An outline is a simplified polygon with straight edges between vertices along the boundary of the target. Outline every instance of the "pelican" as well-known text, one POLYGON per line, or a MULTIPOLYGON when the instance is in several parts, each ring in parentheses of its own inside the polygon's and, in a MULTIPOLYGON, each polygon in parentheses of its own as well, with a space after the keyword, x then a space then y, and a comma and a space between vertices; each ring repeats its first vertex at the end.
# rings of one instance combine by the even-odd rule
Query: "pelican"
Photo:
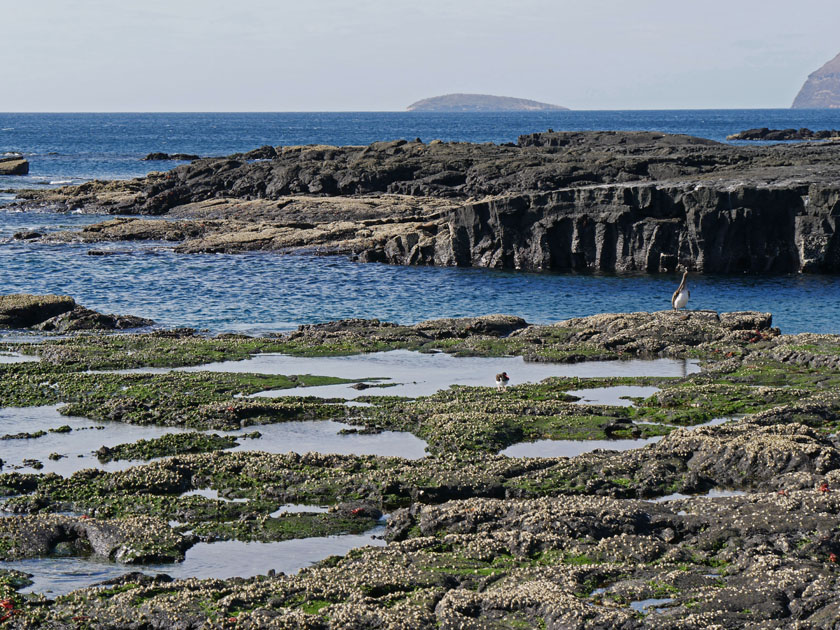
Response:
POLYGON ((501 391, 505 389, 510 379, 505 371, 501 373, 496 375, 495 378, 497 389, 501 391))
POLYGON ((674 293, 671 300, 672 306, 675 311, 686 307, 690 294, 686 286, 686 279, 688 274, 688 270, 685 270, 680 285, 674 293))

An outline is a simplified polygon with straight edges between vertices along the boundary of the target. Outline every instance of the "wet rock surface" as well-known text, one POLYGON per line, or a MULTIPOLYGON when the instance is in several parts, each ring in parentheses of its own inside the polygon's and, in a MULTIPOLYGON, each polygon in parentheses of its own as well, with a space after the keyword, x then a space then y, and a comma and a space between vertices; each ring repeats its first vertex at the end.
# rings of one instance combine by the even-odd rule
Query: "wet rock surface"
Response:
MULTIPOLYGON (((498 391, 490 387, 461 387, 417 399, 364 397, 373 406, 349 408, 347 420, 372 429, 401 428, 428 439, 430 456, 416 461, 382 456, 213 451, 170 456, 122 471, 85 470, 68 477, 10 472, 0 475, 3 509, 21 514, 0 519, 0 549, 6 558, 34 555, 50 549, 115 555, 146 531, 178 545, 219 540, 270 541, 367 529, 387 513, 386 547, 359 549, 289 575, 275 574, 267 557, 265 575, 227 580, 173 580, 136 575, 64 596, 46 606, 41 596, 18 594, 0 578, 17 613, 6 622, 12 628, 77 627, 80 618, 90 627, 413 628, 832 628, 838 623, 840 539, 840 371, 837 360, 840 338, 833 335, 781 335, 766 313, 663 312, 602 315, 535 327, 511 316, 441 320, 405 327, 372 320, 350 320, 305 327, 283 338, 202 338, 189 333, 58 340, 44 348, 41 363, 1 365, 7 400, 76 396, 73 411, 94 417, 97 409, 126 410, 121 419, 166 424, 194 422, 189 404, 214 418, 242 420, 249 406, 232 394, 295 383, 290 377, 199 373, 178 375, 82 374, 90 365, 139 363, 178 364, 278 350, 320 355, 411 347, 497 356, 513 353, 563 361, 665 356, 701 358, 704 370, 679 377, 557 378, 498 391), (601 437, 606 425, 617 431, 646 430, 666 434, 657 442, 630 450, 598 450, 574 457, 515 458, 497 454, 505 444, 550 436, 601 437), (655 385, 659 389, 630 407, 579 404, 574 391, 618 384, 655 385), (289 503, 331 507, 328 513, 276 513, 289 503), (92 518, 61 516, 66 511, 80 512, 92 518), (727 423, 695 426, 725 416, 727 423)), ((168 452, 168 440, 134 445, 156 457, 168 452)), ((267 405, 258 408, 265 421, 283 421, 283 414, 267 405)), ((300 400, 301 410, 330 406, 325 400, 300 400)), ((176 454, 192 442, 188 436, 176 441, 176 454)), ((146 547, 124 558, 151 558, 146 547)))
POLYGON ((19 192, 21 207, 180 217, 176 225, 146 220, 87 227, 80 232, 49 235, 45 239, 96 241, 140 237, 179 241, 181 252, 308 251, 355 256, 359 261, 499 268, 660 272, 684 267, 701 272, 836 272, 840 267, 834 208, 837 200, 838 144, 817 143, 795 146, 732 146, 692 137, 648 132, 603 132, 549 132, 527 135, 508 145, 405 141, 380 142, 364 147, 305 146, 268 147, 226 158, 207 158, 129 182, 94 182, 47 191, 19 192))

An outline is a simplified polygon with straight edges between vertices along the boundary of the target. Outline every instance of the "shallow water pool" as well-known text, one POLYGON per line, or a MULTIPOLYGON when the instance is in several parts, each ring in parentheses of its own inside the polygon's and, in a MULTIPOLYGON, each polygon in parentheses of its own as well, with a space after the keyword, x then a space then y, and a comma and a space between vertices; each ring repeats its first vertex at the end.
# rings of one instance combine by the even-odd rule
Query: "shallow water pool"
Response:
POLYGON ((53 597, 134 571, 152 574, 164 573, 174 578, 213 578, 248 577, 265 574, 270 570, 291 574, 331 555, 342 555, 355 548, 365 546, 384 546, 385 542, 379 538, 384 531, 383 525, 364 533, 300 539, 269 543, 228 541, 196 544, 186 552, 184 562, 164 565, 121 565, 101 559, 72 557, 54 558, 36 558, 3 563, 3 568, 14 569, 32 574, 33 585, 21 590, 27 592, 45 593, 53 597))

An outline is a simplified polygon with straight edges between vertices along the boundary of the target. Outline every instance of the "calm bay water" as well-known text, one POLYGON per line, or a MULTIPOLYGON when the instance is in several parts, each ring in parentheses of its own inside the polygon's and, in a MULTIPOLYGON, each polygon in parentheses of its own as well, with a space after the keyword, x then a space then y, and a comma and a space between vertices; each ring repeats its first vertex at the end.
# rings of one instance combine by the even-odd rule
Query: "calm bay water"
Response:
MULTIPOLYGON (((471 269, 417 268, 355 263, 339 257, 287 256, 260 253, 241 255, 174 255, 165 244, 113 244, 114 256, 87 256, 88 246, 31 244, 12 240, 13 233, 25 229, 53 230, 96 222, 104 217, 10 212, 0 209, 0 292, 67 293, 86 306, 99 310, 151 317, 163 325, 255 332, 286 330, 296 325, 349 317, 373 317, 407 324, 435 317, 478 315, 501 312, 519 315, 532 322, 547 322, 602 312, 650 311, 668 308, 677 276, 629 276, 540 274, 471 269)), ((142 176, 150 171, 172 168, 176 162, 144 162, 139 158, 152 151, 223 155, 267 144, 364 144, 378 140, 412 138, 491 142, 515 141, 518 135, 545 130, 627 129, 685 133, 721 140, 731 133, 756 126, 781 127, 840 128, 840 110, 710 110, 702 111, 550 112, 502 114, 339 113, 199 114, 0 114, 0 153, 19 150, 32 162, 30 176, 0 178, 0 189, 56 186, 66 182, 142 176)), ((691 278, 691 307, 721 311, 753 309, 772 312, 783 332, 840 332, 840 277, 791 275, 787 276, 706 276, 691 278)), ((12 191, 0 194, 0 202, 14 198, 12 191)))

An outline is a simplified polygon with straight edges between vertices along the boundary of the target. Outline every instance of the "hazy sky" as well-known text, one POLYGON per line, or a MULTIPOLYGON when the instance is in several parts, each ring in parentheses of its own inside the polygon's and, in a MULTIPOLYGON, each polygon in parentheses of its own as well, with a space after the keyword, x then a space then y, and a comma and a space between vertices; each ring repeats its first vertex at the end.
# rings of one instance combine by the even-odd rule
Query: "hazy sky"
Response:
POLYGON ((0 0, 0 39, 5 54, 0 69, 0 111, 258 111, 401 110, 420 98, 455 92, 485 93, 534 99, 579 109, 788 108, 808 74, 839 53, 840 2, 833 0, 710 0, 691 2, 663 0, 211 0, 0 0))

